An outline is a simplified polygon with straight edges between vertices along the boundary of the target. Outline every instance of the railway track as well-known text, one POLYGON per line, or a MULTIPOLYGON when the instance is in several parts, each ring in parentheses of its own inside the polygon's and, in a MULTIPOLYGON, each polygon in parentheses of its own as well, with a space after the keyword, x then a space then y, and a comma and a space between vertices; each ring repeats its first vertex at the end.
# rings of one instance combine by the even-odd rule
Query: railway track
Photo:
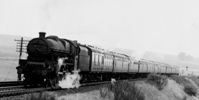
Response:
POLYGON ((53 90, 50 88, 45 88, 41 87, 37 88, 25 88, 22 86, 18 86, 20 87, 8 87, 1 89, 0 87, 0 98, 3 97, 5 97, 12 96, 25 94, 37 92, 48 91, 53 90))
MULTIPOLYGON (((21 85, 22 86, 18 85, 20 86, 14 86, 0 87, 0 98, 3 97, 5 97, 12 96, 25 94, 38 92, 49 91, 57 91, 61 90, 63 91, 67 90, 67 93, 75 93, 79 91, 79 90, 80 89, 85 88, 91 86, 101 85, 105 84, 109 84, 112 82, 108 81, 104 81, 102 82, 98 82, 86 83, 82 83, 80 87, 79 89, 63 89, 59 88, 60 89, 53 89, 49 87, 47 88, 41 88, 43 87, 37 88, 25 88, 21 85)), ((141 79, 130 79, 132 80, 128 80, 131 81, 136 81, 141 79)), ((122 81, 121 79, 120 81, 122 81)))
POLYGON ((0 87, 0 91, 10 90, 15 89, 23 88, 25 86, 22 85, 20 86, 12 86, 0 87))
POLYGON ((0 87, 7 86, 18 86, 23 84, 23 82, 21 81, 7 81, 3 82, 0 82, 0 87))

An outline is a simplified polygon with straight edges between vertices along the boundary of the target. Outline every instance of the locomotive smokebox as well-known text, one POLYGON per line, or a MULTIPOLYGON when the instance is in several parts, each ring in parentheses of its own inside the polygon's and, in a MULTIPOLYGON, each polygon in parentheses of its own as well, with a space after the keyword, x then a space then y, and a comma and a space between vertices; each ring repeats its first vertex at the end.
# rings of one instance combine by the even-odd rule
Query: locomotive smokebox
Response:
POLYGON ((39 32, 39 38, 45 38, 46 33, 44 32, 39 32))

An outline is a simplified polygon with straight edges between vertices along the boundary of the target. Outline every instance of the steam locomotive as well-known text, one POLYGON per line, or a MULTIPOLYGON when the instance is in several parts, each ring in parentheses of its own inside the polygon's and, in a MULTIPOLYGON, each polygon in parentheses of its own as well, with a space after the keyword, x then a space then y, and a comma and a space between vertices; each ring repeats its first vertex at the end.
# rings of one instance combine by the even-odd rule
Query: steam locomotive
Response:
POLYGON ((27 46, 27 52, 28 56, 27 59, 23 59, 19 60, 19 67, 17 69, 20 75, 23 74, 24 80, 24 86, 32 86, 36 85, 56 87, 59 81, 59 80, 63 79, 66 73, 73 73, 74 70, 80 70, 81 82, 102 81, 111 80, 111 78, 119 79, 123 79, 132 78, 136 76, 146 75, 150 73, 165 74, 170 75, 179 74, 179 70, 178 67, 174 67, 170 65, 152 61, 142 60, 137 61, 130 56, 125 54, 109 51, 99 48, 93 46, 80 44, 76 41, 68 40, 69 39, 60 38, 56 36, 45 36, 46 32, 40 32, 39 37, 34 39, 30 40, 27 46), (59 59, 63 59, 63 63, 60 67, 59 63, 59 59))

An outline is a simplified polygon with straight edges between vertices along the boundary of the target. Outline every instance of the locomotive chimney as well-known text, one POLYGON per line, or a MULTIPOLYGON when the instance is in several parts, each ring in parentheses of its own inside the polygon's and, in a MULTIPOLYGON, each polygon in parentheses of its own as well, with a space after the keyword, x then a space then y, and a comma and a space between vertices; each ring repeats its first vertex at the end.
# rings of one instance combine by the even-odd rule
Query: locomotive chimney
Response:
POLYGON ((39 38, 45 38, 45 34, 47 33, 43 32, 39 32, 39 38))

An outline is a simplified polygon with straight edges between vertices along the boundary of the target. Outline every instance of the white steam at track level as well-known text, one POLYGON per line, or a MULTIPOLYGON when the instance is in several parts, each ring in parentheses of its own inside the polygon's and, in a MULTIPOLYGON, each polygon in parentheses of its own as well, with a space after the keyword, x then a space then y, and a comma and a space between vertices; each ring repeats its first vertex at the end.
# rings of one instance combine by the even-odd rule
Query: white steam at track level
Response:
MULTIPOLYGON (((74 70, 73 73, 67 72, 66 73, 62 80, 59 81, 58 85, 62 88, 79 88, 80 84, 80 82, 79 82, 81 78, 79 74, 79 71, 81 70, 74 70)), ((63 64, 64 66, 64 58, 59 58, 58 61, 59 69, 63 64)))

